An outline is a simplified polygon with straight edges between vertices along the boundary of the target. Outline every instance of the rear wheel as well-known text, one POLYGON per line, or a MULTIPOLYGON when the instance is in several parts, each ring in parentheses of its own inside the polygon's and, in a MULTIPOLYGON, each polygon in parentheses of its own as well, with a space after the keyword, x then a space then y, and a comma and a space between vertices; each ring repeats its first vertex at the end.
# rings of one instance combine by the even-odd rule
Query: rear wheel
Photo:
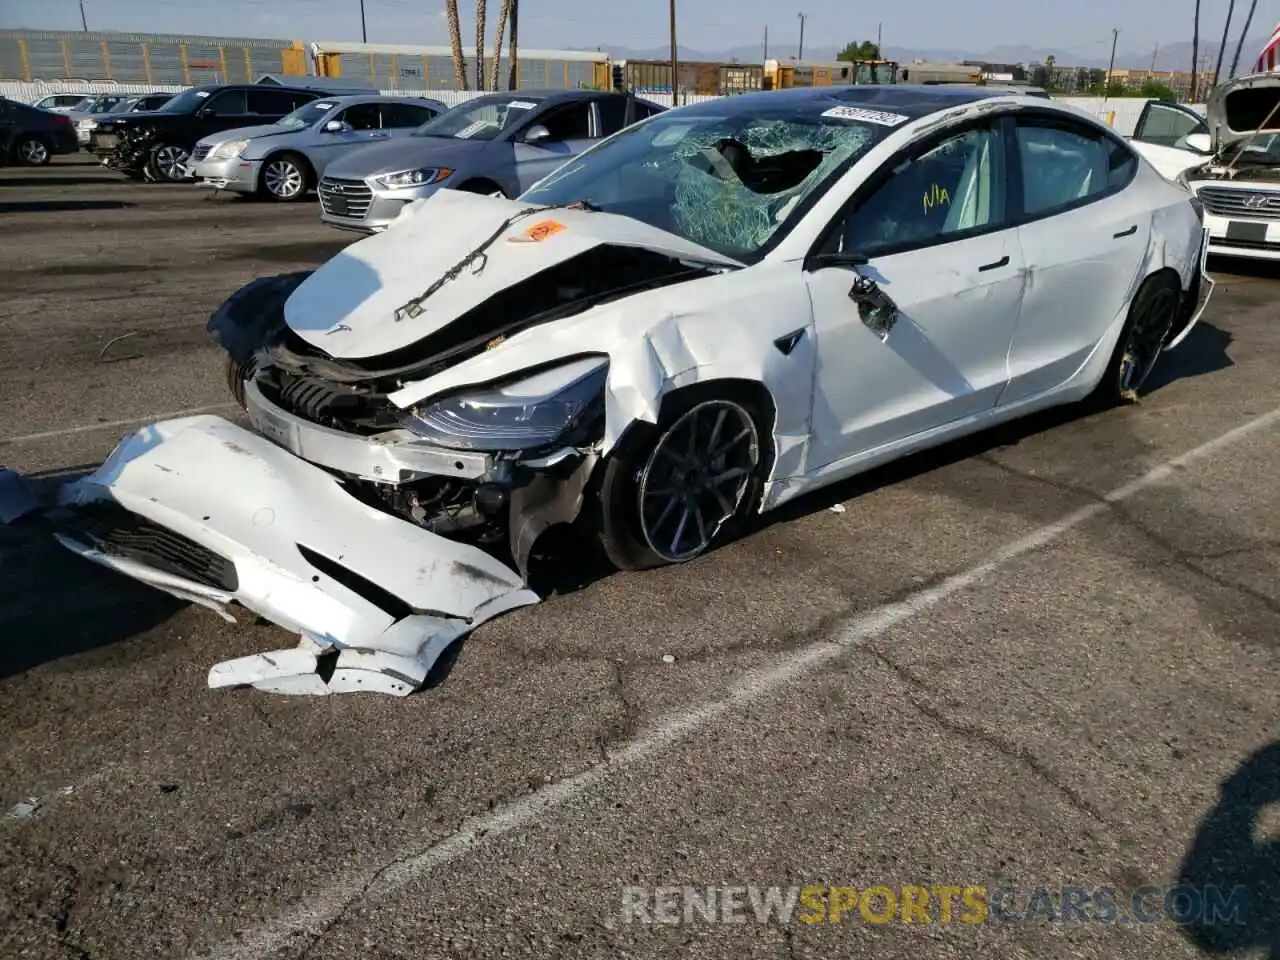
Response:
POLYGON ((23 135, 18 138, 14 146, 14 155, 18 163, 27 166, 37 166, 46 165, 51 162, 51 152, 47 143, 41 137, 30 135, 23 135))
POLYGON ((1181 296, 1180 283, 1174 274, 1162 271, 1146 279, 1134 298, 1126 322, 1107 368, 1091 399, 1095 406, 1106 407, 1137 402, 1140 388, 1151 372, 1176 323, 1181 296))
POLYGON ((607 461, 593 504, 595 534, 608 559, 621 570, 636 570, 690 561, 728 539, 759 498, 764 459, 759 414, 743 401, 723 397, 676 405, 664 414, 656 428, 629 432, 607 461))
POLYGON ((297 202, 305 198, 311 183, 310 165, 300 156, 291 152, 270 157, 263 165, 259 182, 259 194, 278 202, 297 202))

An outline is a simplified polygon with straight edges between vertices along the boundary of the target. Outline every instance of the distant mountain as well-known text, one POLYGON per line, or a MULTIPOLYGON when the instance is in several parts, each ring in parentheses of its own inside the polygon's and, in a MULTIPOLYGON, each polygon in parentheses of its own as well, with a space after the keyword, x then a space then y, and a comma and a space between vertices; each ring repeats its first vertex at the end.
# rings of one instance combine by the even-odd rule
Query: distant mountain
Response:
MULTIPOLYGON (((885 57, 907 63, 917 60, 936 61, 971 60, 997 64, 1038 63, 1053 55, 1058 65, 1103 68, 1108 66, 1109 54, 1102 57, 1075 53, 1068 48, 1043 48, 1026 45, 1004 45, 981 51, 952 48, 913 48, 886 44, 885 57)), ((1145 52, 1117 49, 1115 64, 1116 68, 1151 69, 1154 53, 1156 70, 1190 70, 1192 57, 1192 43, 1188 41, 1159 46, 1145 52)), ((683 61, 734 61, 757 63, 764 59, 764 48, 762 44, 741 45, 719 50, 703 50, 679 46, 678 56, 683 61)), ((606 51, 616 59, 663 60, 669 59, 670 47, 632 48, 609 47, 606 51)), ((1238 71, 1246 73, 1269 37, 1258 36, 1246 40, 1242 49, 1238 71)), ((1217 58, 1220 34, 1214 38, 1201 38, 1200 57, 1202 68, 1212 70, 1217 58)), ((796 39, 775 40, 771 37, 768 50, 769 58, 784 59, 794 57, 797 52, 796 39)), ((827 61, 835 59, 841 47, 805 45, 804 56, 806 60, 827 61)), ((1228 43, 1223 62, 1223 74, 1229 71, 1235 48, 1234 36, 1228 43)))

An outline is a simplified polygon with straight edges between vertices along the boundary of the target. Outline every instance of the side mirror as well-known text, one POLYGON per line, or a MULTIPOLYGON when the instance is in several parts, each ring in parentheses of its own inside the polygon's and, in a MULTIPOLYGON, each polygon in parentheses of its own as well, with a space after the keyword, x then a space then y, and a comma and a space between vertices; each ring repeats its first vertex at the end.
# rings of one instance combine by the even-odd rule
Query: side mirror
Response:
POLYGON ((548 140, 552 137, 548 128, 540 124, 535 124, 527 130, 523 138, 524 142, 532 144, 548 140))
POLYGON ((1188 150, 1203 154, 1207 154, 1211 152, 1212 148, 1212 141, 1210 135, 1205 133, 1193 133, 1183 137, 1183 143, 1188 150))
POLYGON ((335 119, 325 123, 323 128, 324 132, 331 133, 336 133, 347 132, 352 129, 350 125, 340 120, 335 119))

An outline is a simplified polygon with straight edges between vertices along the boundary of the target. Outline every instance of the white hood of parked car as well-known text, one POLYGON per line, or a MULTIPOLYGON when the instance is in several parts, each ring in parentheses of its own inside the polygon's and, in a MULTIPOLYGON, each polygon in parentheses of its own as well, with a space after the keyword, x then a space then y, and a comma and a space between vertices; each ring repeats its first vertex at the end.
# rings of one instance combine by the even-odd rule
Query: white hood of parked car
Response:
POLYGON ((1237 78, 1213 89, 1207 104, 1207 118, 1213 142, 1213 150, 1215 154, 1226 148, 1249 138, 1260 130, 1262 135, 1280 132, 1280 109, 1276 108, 1280 100, 1280 73, 1270 73, 1237 78))
POLYGON ((511 200, 442 189, 388 231, 354 243, 310 275, 285 302, 285 323, 305 341, 334 357, 348 359, 370 358, 405 348, 441 329, 501 291, 601 245, 639 248, 698 264, 739 267, 743 264, 675 235, 627 217, 582 209, 542 208, 511 200), (405 310, 405 305, 429 292, 417 309, 405 310))

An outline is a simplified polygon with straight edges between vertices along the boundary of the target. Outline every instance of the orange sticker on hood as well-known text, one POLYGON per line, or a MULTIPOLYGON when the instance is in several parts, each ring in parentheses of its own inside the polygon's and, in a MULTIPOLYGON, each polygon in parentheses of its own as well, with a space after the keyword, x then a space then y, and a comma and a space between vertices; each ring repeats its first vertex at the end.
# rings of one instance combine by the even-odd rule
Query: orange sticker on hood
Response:
POLYGON ((520 236, 508 238, 509 242, 539 242, 553 235, 563 231, 566 227, 561 223, 554 220, 543 220, 530 227, 520 236))

